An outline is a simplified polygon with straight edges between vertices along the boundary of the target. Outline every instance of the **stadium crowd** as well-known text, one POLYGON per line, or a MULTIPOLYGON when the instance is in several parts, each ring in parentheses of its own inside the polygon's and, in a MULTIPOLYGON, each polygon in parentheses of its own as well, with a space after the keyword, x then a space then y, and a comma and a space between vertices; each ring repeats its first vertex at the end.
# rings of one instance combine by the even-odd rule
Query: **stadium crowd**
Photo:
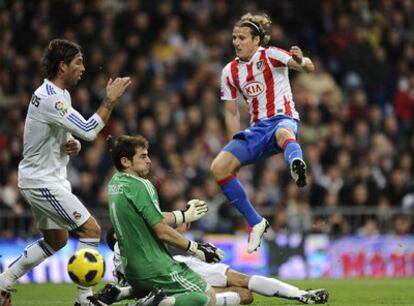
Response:
MULTIPOLYGON (((61 37, 76 41, 82 46, 87 74, 72 92, 73 106, 86 117, 90 116, 102 100, 107 79, 111 76, 130 75, 133 82, 129 90, 115 110, 110 122, 94 143, 83 143, 80 156, 72 157, 68 174, 76 195, 92 210, 107 210, 106 183, 114 172, 106 144, 107 135, 142 134, 150 141, 153 181, 159 190, 161 206, 165 211, 183 208, 188 198, 204 198, 209 204, 209 213, 193 227, 204 232, 229 233, 246 230, 246 223, 226 200, 209 171, 210 163, 226 142, 222 105, 219 98, 220 74, 224 64, 235 56, 231 42, 232 25, 245 12, 267 12, 273 20, 271 43, 285 49, 296 44, 311 56, 316 68, 314 74, 291 73, 292 87, 297 108, 301 116, 300 140, 308 167, 309 185, 300 191, 290 178, 288 167, 280 155, 240 170, 238 177, 246 188, 256 208, 271 221, 273 231, 325 232, 332 234, 354 233, 373 234, 380 232, 401 234, 414 233, 414 228, 410 214, 397 214, 389 221, 391 209, 403 207, 414 213, 414 2, 410 0, 377 0, 246 1, 206 0, 158 1, 77 1, 0 1, 0 212, 11 218, 20 216, 28 207, 19 194, 17 186, 17 166, 21 159, 24 121, 31 92, 42 83, 39 66, 42 50, 52 38, 61 37), (357 222, 341 212, 347 207, 376 210, 377 214, 363 218, 357 222), (312 211, 318 209, 332 212, 326 217, 313 217, 312 211)), ((0 236, 14 235, 13 230, 0 223, 0 236)), ((242 116, 247 126, 248 111, 243 108, 242 116)))

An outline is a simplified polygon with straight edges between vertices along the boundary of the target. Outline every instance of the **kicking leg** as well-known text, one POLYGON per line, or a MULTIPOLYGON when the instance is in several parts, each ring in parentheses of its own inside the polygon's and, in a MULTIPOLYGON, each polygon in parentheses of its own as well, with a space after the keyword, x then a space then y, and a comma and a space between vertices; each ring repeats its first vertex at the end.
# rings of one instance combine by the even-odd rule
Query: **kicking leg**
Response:
POLYGON ((8 305, 7 303, 11 304, 11 298, 10 293, 13 289, 13 287, 19 278, 31 270, 64 246, 68 238, 68 232, 63 229, 58 229, 54 230, 42 230, 44 238, 40 239, 26 247, 22 254, 13 262, 10 264, 9 268, 0 275, 0 305, 8 305))
POLYGON ((54 230, 42 230, 44 238, 40 239, 26 247, 23 252, 15 261, 10 264, 9 268, 0 275, 0 288, 7 291, 12 289, 12 288, 19 278, 31 270, 64 246, 68 238, 68 232, 63 229, 58 229, 54 230))
POLYGON ((248 246, 248 252, 251 253, 259 247, 262 236, 269 226, 267 221, 258 214, 249 200, 243 187, 235 176, 235 174, 241 165, 239 160, 232 154, 226 151, 222 151, 213 161, 211 167, 211 171, 222 190, 228 199, 239 211, 246 219, 248 223, 252 228, 252 232, 250 234, 248 246))
MULTIPOLYGON (((77 247, 77 251, 82 249, 87 248, 97 249, 98 245, 99 245, 100 239, 101 230, 98 224, 95 219, 91 216, 83 225, 73 231, 73 232, 79 239, 77 247)), ((83 304, 87 305, 88 301, 87 298, 93 295, 92 287, 88 287, 77 285, 77 292, 76 305, 83 305, 83 304)))

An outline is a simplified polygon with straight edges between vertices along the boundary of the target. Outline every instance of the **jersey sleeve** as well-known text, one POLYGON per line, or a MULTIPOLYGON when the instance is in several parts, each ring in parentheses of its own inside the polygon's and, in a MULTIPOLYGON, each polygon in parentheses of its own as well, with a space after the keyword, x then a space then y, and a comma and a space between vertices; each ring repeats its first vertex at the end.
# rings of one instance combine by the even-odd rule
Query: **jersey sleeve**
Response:
POLYGON ((237 97, 237 89, 233 82, 230 71, 230 68, 228 64, 222 71, 221 80, 221 87, 220 96, 221 100, 235 100, 237 97))
POLYGON ((158 196, 154 186, 147 180, 143 180, 133 184, 129 184, 125 187, 124 192, 126 196, 130 199, 136 208, 147 223, 152 226, 162 221, 164 217, 159 207, 158 196))
POLYGON ((288 61, 292 58, 290 52, 286 51, 286 50, 275 47, 270 47, 266 49, 266 53, 272 66, 276 68, 277 67, 282 67, 287 66, 288 61))
POLYGON ((65 103, 63 98, 58 95, 54 95, 45 99, 44 103, 40 103, 43 118, 46 122, 65 128, 72 134, 81 139, 88 141, 93 141, 105 125, 100 116, 95 113, 87 120, 77 111, 72 106, 65 103))

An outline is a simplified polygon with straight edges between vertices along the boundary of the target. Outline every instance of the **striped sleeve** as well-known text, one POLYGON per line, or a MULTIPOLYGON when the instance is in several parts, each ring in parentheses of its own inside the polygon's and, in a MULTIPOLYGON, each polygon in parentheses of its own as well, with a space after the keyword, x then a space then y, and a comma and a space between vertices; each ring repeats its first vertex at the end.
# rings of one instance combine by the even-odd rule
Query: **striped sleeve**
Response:
POLYGON ((286 50, 275 47, 270 47, 266 49, 266 55, 268 56, 269 60, 273 67, 282 67, 286 66, 288 62, 291 58, 290 52, 286 51, 286 50))
POLYGON ((230 66, 229 64, 222 70, 221 81, 221 87, 220 96, 221 100, 235 100, 237 97, 237 88, 234 84, 230 71, 230 66))
POLYGON ((49 123, 65 128, 67 131, 81 139, 88 141, 93 141, 105 125, 101 118, 96 113, 86 120, 83 116, 70 105, 64 101, 65 100, 58 96, 53 96, 48 98, 42 111, 43 119, 49 123))

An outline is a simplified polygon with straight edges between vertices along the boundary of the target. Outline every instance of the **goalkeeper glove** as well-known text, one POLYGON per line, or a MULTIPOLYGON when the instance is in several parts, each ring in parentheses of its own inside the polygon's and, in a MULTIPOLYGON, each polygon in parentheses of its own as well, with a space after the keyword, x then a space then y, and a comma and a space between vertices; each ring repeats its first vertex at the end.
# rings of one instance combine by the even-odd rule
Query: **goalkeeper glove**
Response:
POLYGON ((185 210, 180 210, 172 211, 175 217, 176 222, 175 222, 177 226, 182 224, 183 223, 190 223, 195 221, 199 219, 204 215, 205 215, 208 210, 208 207, 206 202, 198 199, 191 199, 187 204, 187 206, 185 210))
POLYGON ((216 263, 221 261, 224 257, 224 252, 220 249, 209 243, 198 243, 193 241, 189 241, 186 251, 187 252, 205 262, 210 263, 216 263))

